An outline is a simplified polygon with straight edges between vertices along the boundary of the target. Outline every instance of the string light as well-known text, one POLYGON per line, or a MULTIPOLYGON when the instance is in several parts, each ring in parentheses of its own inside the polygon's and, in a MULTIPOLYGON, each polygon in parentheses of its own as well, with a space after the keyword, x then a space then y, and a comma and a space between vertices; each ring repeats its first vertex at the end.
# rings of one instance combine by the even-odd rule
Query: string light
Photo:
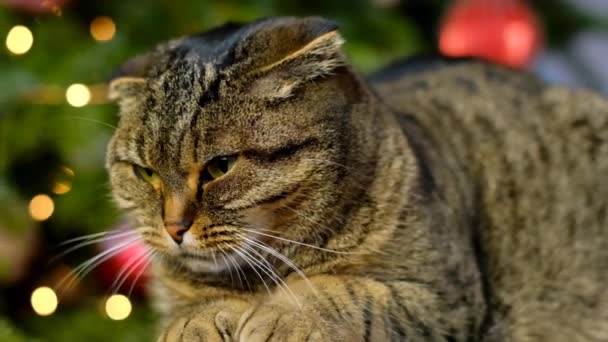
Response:
POLYGON ((130 300, 126 296, 119 294, 109 296, 105 303, 105 310, 108 317, 113 320, 123 320, 127 318, 130 314, 132 310, 132 306, 130 300))
POLYGON ((88 104, 91 98, 91 93, 89 89, 86 85, 80 84, 72 84, 67 88, 66 93, 66 99, 69 104, 74 107, 80 107, 84 106, 88 104))
POLYGON ((24 54, 29 51, 33 44, 33 35, 31 31, 26 27, 21 25, 17 25, 12 28, 8 33, 6 39, 6 46, 9 51, 14 54, 19 55, 24 54))
POLYGON ((42 221, 46 220, 51 216, 54 211, 54 204, 52 199, 48 195, 42 194, 34 196, 31 200, 29 204, 29 211, 30 215, 34 220, 38 221, 42 221))
POLYGON ((49 287, 44 286, 36 289, 32 292, 30 300, 32 308, 38 315, 42 316, 46 316, 50 315, 54 313, 58 305, 58 299, 56 293, 49 287))
POLYGON ((116 27, 112 19, 108 17, 103 16, 101 17, 97 17, 91 22, 90 27, 90 32, 93 38, 98 41, 108 41, 112 39, 116 31, 116 27))

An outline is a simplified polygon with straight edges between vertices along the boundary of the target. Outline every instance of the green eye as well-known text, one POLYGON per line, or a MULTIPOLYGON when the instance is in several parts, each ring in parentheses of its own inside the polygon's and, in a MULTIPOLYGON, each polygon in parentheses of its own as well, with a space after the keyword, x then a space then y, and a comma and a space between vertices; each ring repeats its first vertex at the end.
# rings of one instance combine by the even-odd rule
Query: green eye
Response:
POLYGON ((133 169, 136 176, 150 184, 156 189, 160 188, 161 184, 162 183, 159 175, 151 169, 143 167, 137 165, 133 165, 133 169))
POLYGON ((203 175, 203 181, 210 181, 218 178, 222 176, 228 172, 234 165, 238 156, 228 156, 226 157, 218 157, 213 159, 206 165, 204 174, 203 175))

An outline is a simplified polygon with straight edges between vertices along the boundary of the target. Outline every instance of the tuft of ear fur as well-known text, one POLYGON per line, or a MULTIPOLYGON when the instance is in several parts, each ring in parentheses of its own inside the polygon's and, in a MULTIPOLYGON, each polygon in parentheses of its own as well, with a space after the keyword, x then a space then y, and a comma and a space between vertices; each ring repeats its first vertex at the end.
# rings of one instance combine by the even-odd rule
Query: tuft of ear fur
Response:
POLYGON ((138 95, 142 91, 145 84, 145 79, 140 77, 132 77, 126 76, 115 79, 110 82, 108 93, 108 98, 113 101, 117 101, 120 102, 124 100, 138 95))
POLYGON ((248 70, 246 73, 256 79, 251 83, 250 93, 256 96, 272 99, 281 99, 289 97, 299 85, 317 78, 330 75, 335 69, 346 64, 346 60, 341 48, 344 42, 334 23, 318 17, 300 18, 279 18, 260 23, 253 31, 235 50, 235 58, 249 60, 248 70))
POLYGON ((144 54, 132 58, 122 65, 113 75, 108 88, 108 98, 113 101, 117 101, 123 112, 136 102, 137 98, 142 92, 146 84, 145 76, 152 60, 151 54, 144 54))

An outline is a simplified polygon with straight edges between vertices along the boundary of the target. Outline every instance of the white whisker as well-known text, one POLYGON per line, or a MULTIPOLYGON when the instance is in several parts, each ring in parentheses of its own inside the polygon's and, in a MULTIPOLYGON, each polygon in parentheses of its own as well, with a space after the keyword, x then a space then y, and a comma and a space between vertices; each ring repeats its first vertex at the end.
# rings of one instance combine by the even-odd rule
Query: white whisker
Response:
POLYGON ((346 169, 350 169, 352 168, 346 165, 335 162, 328 160, 317 158, 302 158, 302 160, 316 161, 328 164, 342 167, 346 169))
MULTIPOLYGON (((129 232, 118 233, 107 236, 103 236, 90 239, 84 242, 79 243, 69 248, 50 259, 49 264, 61 258, 74 251, 87 246, 99 243, 105 241, 109 241, 115 239, 132 236, 138 233, 134 231, 127 231, 129 232)), ((69 240, 65 242, 62 244, 65 245, 69 240)))
POLYGON ((256 230, 264 231, 269 233, 282 234, 287 234, 284 232, 282 232, 274 230, 268 229, 256 228, 256 230))
POLYGON ((218 270, 218 266, 216 256, 214 251, 211 252, 211 253, 215 268, 215 270, 218 270))
POLYGON ((122 272, 127 274, 119 274, 115 280, 111 288, 113 291, 113 293, 117 293, 129 277, 133 271, 137 269, 142 263, 146 262, 149 257, 154 251, 147 249, 138 256, 129 260, 130 261, 129 266, 125 267, 123 265, 124 271, 122 272), (118 281, 117 287, 115 286, 118 281), (131 260, 136 260, 132 262, 131 260))
POLYGON ((152 252, 147 258, 147 260, 143 266, 139 273, 134 279, 129 289, 127 296, 128 297, 130 298, 133 290, 139 279, 145 272, 149 266, 157 252, 153 251, 152 252))
POLYGON ((264 267, 268 272, 265 272, 275 283, 284 294, 291 298, 300 309, 302 309, 302 304, 298 301, 297 297, 277 272, 275 268, 257 251, 253 248, 249 246, 245 245, 243 247, 251 252, 256 254, 260 259, 256 259, 255 257, 243 250, 242 251, 246 253, 262 267, 262 271, 264 271, 264 267))
MULTIPOLYGON (((234 279, 230 265, 228 260, 227 259, 226 253, 218 244, 218 248, 222 254, 220 254, 222 258, 222 260, 227 267, 229 274, 229 275, 231 282, 231 286, 234 287, 234 279)), ((242 283, 241 286, 242 288, 242 283)))
MULTIPOLYGON (((100 264, 104 262, 128 247, 135 242, 139 240, 139 238, 135 238, 127 241, 111 248, 105 251, 100 253, 94 257, 84 262, 74 269, 74 278, 67 284, 66 289, 70 288, 72 283, 78 278, 83 277, 100 264)), ((62 285, 72 274, 69 274, 62 279, 58 285, 59 289, 62 285)))
MULTIPOLYGON (((248 281, 246 275, 243 270, 233 257, 228 253, 226 251, 226 255, 231 262, 235 267, 237 276, 242 289, 243 283, 240 275, 242 274, 244 279, 247 284, 247 288, 251 291, 251 286, 248 281)), ((229 247, 227 244, 226 245, 229 247)))
POLYGON ((241 228, 239 228, 243 230, 252 233, 261 235, 279 240, 286 242, 295 244, 315 249, 330 253, 343 254, 347 255, 360 254, 358 253, 352 252, 338 251, 325 248, 305 243, 288 239, 286 238, 276 236, 260 232, 254 229, 250 229, 242 227, 241 228))
POLYGON ((262 282, 267 291, 269 296, 271 295, 271 292, 263 277, 261 275, 257 270, 255 267, 255 265, 251 263, 247 256, 237 249, 234 249, 234 252, 238 254, 246 263, 250 265, 252 269, 262 282))
POLYGON ((276 257, 283 262, 289 267, 293 269, 307 284, 308 286, 315 295, 317 295, 317 291, 315 289, 313 285, 308 278, 300 268, 291 260, 287 257, 266 244, 252 237, 244 237, 249 243, 253 244, 266 251, 272 255, 276 257))

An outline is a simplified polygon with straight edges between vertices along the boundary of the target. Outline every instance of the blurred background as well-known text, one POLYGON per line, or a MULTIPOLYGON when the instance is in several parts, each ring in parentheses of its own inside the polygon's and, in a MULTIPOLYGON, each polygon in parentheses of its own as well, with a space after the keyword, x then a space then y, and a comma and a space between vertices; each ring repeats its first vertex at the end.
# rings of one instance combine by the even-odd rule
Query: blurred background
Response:
POLYGON ((477 56, 513 67, 529 70, 548 82, 608 92, 608 69, 604 61, 608 53, 608 0, 471 0, 449 1, 417 0, 286 1, 270 0, 212 1, 182 1, 0 0, 0 187, 0 341, 74 341, 95 340, 134 341, 153 340, 155 317, 146 300, 146 274, 147 256, 140 245, 126 243, 121 233, 126 227, 120 214, 111 204, 104 167, 104 149, 117 120, 115 107, 107 101, 105 84, 114 70, 130 56, 149 49, 162 40, 203 30, 228 21, 246 21, 268 15, 323 15, 338 22, 347 41, 346 48, 355 66, 363 72, 370 72, 403 56, 441 52, 452 56, 477 56), (111 232, 111 238, 104 238, 100 232, 111 232))

